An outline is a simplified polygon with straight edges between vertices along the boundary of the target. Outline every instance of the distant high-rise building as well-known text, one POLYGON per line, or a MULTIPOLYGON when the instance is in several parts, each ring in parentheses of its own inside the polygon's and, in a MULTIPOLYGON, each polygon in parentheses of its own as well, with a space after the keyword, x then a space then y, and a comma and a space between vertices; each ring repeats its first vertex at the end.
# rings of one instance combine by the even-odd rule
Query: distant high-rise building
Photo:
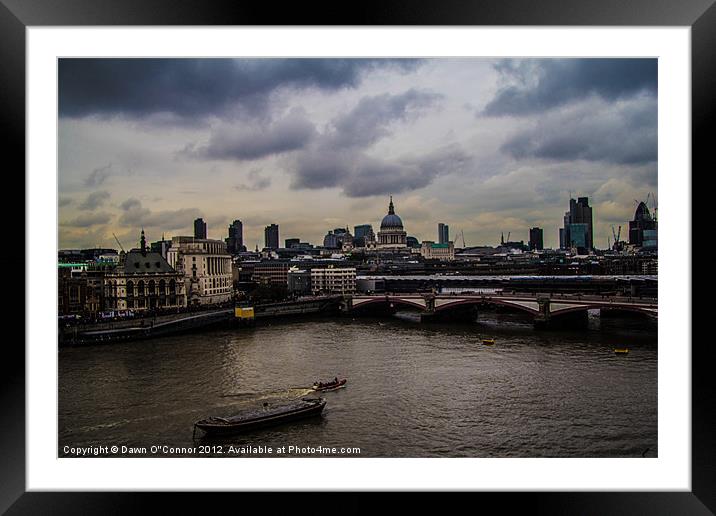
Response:
POLYGON ((279 226, 276 224, 272 224, 265 227, 265 247, 271 249, 279 249, 279 226))
POLYGON ((572 223, 567 226, 567 230, 571 243, 570 247, 577 248, 578 251, 589 250, 588 239, 589 229, 587 223, 572 223))
POLYGON ((204 222, 202 218, 199 218, 194 221, 194 239, 207 239, 207 226, 206 222, 204 222))
POLYGON ((372 225, 368 224, 364 224, 362 225, 354 226, 354 247, 365 247, 370 242, 375 241, 375 234, 373 230, 372 225))
POLYGON ((367 224, 360 225, 354 226, 354 237, 359 238, 366 237, 373 234, 372 224, 367 224))
POLYGON ((325 236, 323 242, 323 247, 330 249, 334 249, 340 247, 340 244, 336 236, 333 231, 329 230, 325 236))
POLYGON ((657 247, 657 222, 652 216, 646 204, 642 201, 637 208, 633 220, 629 222, 629 244, 641 247, 657 247))
POLYGON ((543 229, 538 227, 530 228, 529 235, 529 246, 530 250, 543 250, 543 229))
POLYGON ((445 244, 449 242, 449 225, 442 223, 438 223, 438 244, 445 244))
POLYGON ((574 247, 582 251, 589 251, 593 249, 593 224, 592 209, 589 205, 587 197, 579 197, 576 201, 570 198, 570 210, 565 212, 564 221, 564 226, 560 230, 560 248, 567 249, 574 247), (574 228, 575 234, 571 233, 574 228))
POLYGON ((225 241, 227 246, 227 251, 231 254, 237 254, 246 250, 243 244, 243 225, 241 220, 233 220, 233 223, 228 226, 228 237, 225 241))
POLYGON ((300 239, 298 238, 291 238, 285 240, 285 248, 288 249, 298 245, 300 243, 300 239))

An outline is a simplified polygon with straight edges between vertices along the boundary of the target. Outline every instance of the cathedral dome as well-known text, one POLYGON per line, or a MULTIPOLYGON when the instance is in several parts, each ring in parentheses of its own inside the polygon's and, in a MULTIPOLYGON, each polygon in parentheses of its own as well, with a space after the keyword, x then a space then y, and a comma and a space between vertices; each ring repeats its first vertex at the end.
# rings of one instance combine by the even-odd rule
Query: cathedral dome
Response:
POLYGON ((394 207, 391 196, 388 213, 382 220, 381 225, 381 229, 403 229, 403 224, 401 218, 395 214, 394 207))
POLYGON ((382 220, 381 225, 381 229, 386 228, 403 228, 403 223, 399 216, 392 214, 387 214, 382 220))

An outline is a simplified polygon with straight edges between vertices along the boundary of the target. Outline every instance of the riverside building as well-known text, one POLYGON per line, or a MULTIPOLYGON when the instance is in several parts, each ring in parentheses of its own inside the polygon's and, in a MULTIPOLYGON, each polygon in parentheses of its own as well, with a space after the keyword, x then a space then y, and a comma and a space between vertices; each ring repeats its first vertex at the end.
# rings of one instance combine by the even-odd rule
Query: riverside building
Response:
POLYGON ((312 268, 310 272, 310 280, 312 295, 331 294, 337 294, 346 295, 355 293, 356 279, 356 268, 342 268, 330 266, 324 268, 312 268))
POLYGON ((178 236, 173 238, 171 246, 167 252, 167 261, 178 272, 182 274, 184 280, 188 305, 206 305, 226 302, 232 299, 233 291, 231 257, 227 252, 225 242, 220 240, 204 239, 198 239, 187 236, 178 236))
POLYGON ((114 310, 131 310, 140 311, 157 309, 186 307, 186 290, 183 274, 175 270, 162 256, 160 252, 152 251, 147 248, 144 231, 141 232, 140 248, 133 249, 123 255, 122 260, 113 271, 105 273, 103 281, 105 309, 114 310))
POLYGON ((444 243, 436 243, 432 241, 423 241, 420 248, 420 254, 425 260, 435 259, 443 261, 451 261, 455 259, 454 243, 451 241, 444 243))

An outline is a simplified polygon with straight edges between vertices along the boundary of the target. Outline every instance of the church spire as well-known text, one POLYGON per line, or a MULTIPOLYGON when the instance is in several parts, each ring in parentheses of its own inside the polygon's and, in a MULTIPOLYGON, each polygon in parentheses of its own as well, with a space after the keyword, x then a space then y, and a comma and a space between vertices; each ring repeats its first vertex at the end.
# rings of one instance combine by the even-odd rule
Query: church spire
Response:
POLYGON ((388 212, 389 215, 395 214, 393 202, 392 198, 392 194, 390 197, 390 200, 388 212))
POLYGON ((144 230, 142 227, 140 242, 140 249, 142 254, 145 255, 146 253, 146 242, 144 230))

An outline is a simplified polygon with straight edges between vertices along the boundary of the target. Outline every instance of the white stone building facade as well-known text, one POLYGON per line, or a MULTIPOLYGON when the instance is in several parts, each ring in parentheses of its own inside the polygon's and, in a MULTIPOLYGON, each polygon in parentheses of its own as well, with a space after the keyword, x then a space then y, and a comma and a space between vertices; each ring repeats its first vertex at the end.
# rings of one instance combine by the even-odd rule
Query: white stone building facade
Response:
POLYGON ((167 262, 185 277, 187 305, 207 305, 227 302, 233 298, 233 286, 231 257, 226 248, 225 242, 220 240, 204 239, 197 239, 185 236, 173 237, 171 246, 167 252, 167 262))
POLYGON ((351 268, 328 267, 326 268, 311 268, 311 291, 313 295, 330 294, 336 294, 347 295, 355 293, 356 279, 356 268, 351 268))

